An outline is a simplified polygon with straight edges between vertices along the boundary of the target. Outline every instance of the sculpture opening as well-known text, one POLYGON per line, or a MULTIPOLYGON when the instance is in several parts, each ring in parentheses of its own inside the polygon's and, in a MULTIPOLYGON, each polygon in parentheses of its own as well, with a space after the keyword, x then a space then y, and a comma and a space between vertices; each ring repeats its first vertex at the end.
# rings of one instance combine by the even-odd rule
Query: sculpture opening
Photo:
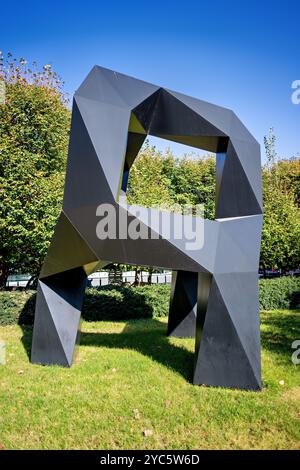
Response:
POLYGON ((175 210, 183 212, 191 209, 195 214, 198 205, 203 205, 203 216, 208 219, 215 220, 216 175, 216 155, 210 152, 204 151, 180 144, 174 144, 162 139, 147 136, 146 140, 130 168, 126 190, 126 196, 128 203, 148 207, 175 210))

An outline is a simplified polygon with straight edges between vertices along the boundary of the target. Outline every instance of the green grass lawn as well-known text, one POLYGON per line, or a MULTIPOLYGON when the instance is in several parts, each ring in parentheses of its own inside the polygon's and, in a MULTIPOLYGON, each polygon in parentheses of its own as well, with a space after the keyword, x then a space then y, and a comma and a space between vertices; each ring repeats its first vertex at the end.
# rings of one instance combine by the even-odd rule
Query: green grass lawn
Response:
POLYGON ((81 343, 75 363, 71 369, 31 365, 28 358, 32 329, 15 326, 0 327, 0 337, 7 345, 7 364, 0 366, 0 448, 13 449, 237 449, 300 449, 300 366, 293 365, 291 359, 293 341, 300 338, 300 311, 273 311, 262 313, 263 377, 263 391, 259 393, 194 386, 190 382, 192 374, 194 341, 190 339, 170 339, 165 336, 166 328, 165 320, 140 320, 118 323, 105 322, 83 323, 81 343), (144 436, 144 430, 152 431, 151 435, 144 436))

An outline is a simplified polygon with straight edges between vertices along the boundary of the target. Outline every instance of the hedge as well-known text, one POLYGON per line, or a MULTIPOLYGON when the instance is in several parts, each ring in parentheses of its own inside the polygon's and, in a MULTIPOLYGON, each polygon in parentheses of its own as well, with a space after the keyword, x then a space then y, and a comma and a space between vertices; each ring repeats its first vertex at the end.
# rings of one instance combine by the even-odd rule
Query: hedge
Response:
POLYGON ((281 309, 295 309, 300 308, 300 277, 288 277, 284 277, 272 279, 262 279, 259 281, 260 293, 260 308, 264 310, 281 309))
MULTIPOLYGON (((138 287, 125 287, 107 286, 100 288, 88 288, 83 307, 82 316, 86 321, 109 320, 125 320, 129 319, 162 317, 168 314, 170 285, 147 285, 138 287)), ((279 278, 259 281, 260 289, 260 306, 262 310, 300 308, 300 278, 292 277, 279 278)), ((25 292, 19 291, 9 292, 0 292, 0 325, 18 324, 33 325, 34 309, 36 294, 32 291, 25 292)))
MULTIPOLYGON (((133 287, 106 286, 99 288, 88 288, 86 293, 82 311, 82 318, 88 321, 107 320, 116 320, 146 318, 152 318, 162 316, 166 316, 168 312, 170 289, 170 285, 145 285, 147 286, 133 287)), ((34 318, 34 310, 36 295, 35 291, 2 291, 0 294, 0 325, 6 325, 19 323, 25 325, 32 325, 34 318)))

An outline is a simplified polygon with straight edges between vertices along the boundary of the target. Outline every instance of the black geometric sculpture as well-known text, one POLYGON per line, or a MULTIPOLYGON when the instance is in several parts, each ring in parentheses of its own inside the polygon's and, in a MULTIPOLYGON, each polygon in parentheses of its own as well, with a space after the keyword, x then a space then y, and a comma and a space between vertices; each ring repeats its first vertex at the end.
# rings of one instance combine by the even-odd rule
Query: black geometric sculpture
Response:
MULTIPOLYGON (((216 386, 256 390, 261 389, 260 333, 258 291, 258 268, 262 222, 262 204, 260 146, 232 111, 96 66, 92 70, 74 96, 69 152, 62 211, 39 279, 31 359, 35 363, 71 366, 79 329, 80 315, 87 277, 92 272, 113 262, 170 268, 173 272, 168 334, 179 337, 196 335, 194 383, 216 386), (126 190, 129 171, 139 150, 148 134, 217 153, 216 209, 214 221, 204 220, 204 246, 195 252, 187 250, 183 242, 172 235, 165 239, 160 228, 152 224, 157 209, 150 209, 151 223, 122 205, 119 198, 126 190), (151 235, 148 239, 121 238, 119 233, 115 239, 99 239, 96 232, 97 208, 101 203, 112 204, 119 216, 128 216, 128 224, 134 220, 151 235)), ((187 216, 173 213, 174 224, 180 223, 187 216)))

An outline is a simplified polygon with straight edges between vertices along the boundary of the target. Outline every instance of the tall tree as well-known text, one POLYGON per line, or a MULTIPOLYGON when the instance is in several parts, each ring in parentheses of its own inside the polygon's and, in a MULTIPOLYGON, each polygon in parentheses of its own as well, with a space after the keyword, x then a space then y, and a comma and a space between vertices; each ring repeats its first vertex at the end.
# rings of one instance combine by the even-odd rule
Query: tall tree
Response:
POLYGON ((9 54, 6 59, 0 56, 0 76, 2 95, 0 107, 0 244, 0 288, 5 288, 7 277, 11 272, 25 272, 38 273, 47 249, 60 208, 63 191, 63 175, 66 162, 70 117, 70 113, 66 106, 66 98, 62 89, 63 84, 59 76, 47 64, 40 70, 35 63, 29 66, 24 59, 17 60, 9 54))
POLYGON ((261 249, 260 264, 262 269, 273 268, 289 269, 299 267, 300 261, 300 212, 295 201, 295 194, 290 184, 286 182, 290 180, 286 176, 284 170, 288 165, 283 163, 278 159, 276 149, 276 137, 272 128, 268 136, 264 138, 267 162, 262 171, 263 183, 264 220, 263 225, 261 249))
POLYGON ((295 197, 295 201, 299 209, 300 207, 300 156, 298 155, 289 159, 285 159, 278 162, 277 167, 277 173, 280 179, 283 190, 289 193, 295 197))

